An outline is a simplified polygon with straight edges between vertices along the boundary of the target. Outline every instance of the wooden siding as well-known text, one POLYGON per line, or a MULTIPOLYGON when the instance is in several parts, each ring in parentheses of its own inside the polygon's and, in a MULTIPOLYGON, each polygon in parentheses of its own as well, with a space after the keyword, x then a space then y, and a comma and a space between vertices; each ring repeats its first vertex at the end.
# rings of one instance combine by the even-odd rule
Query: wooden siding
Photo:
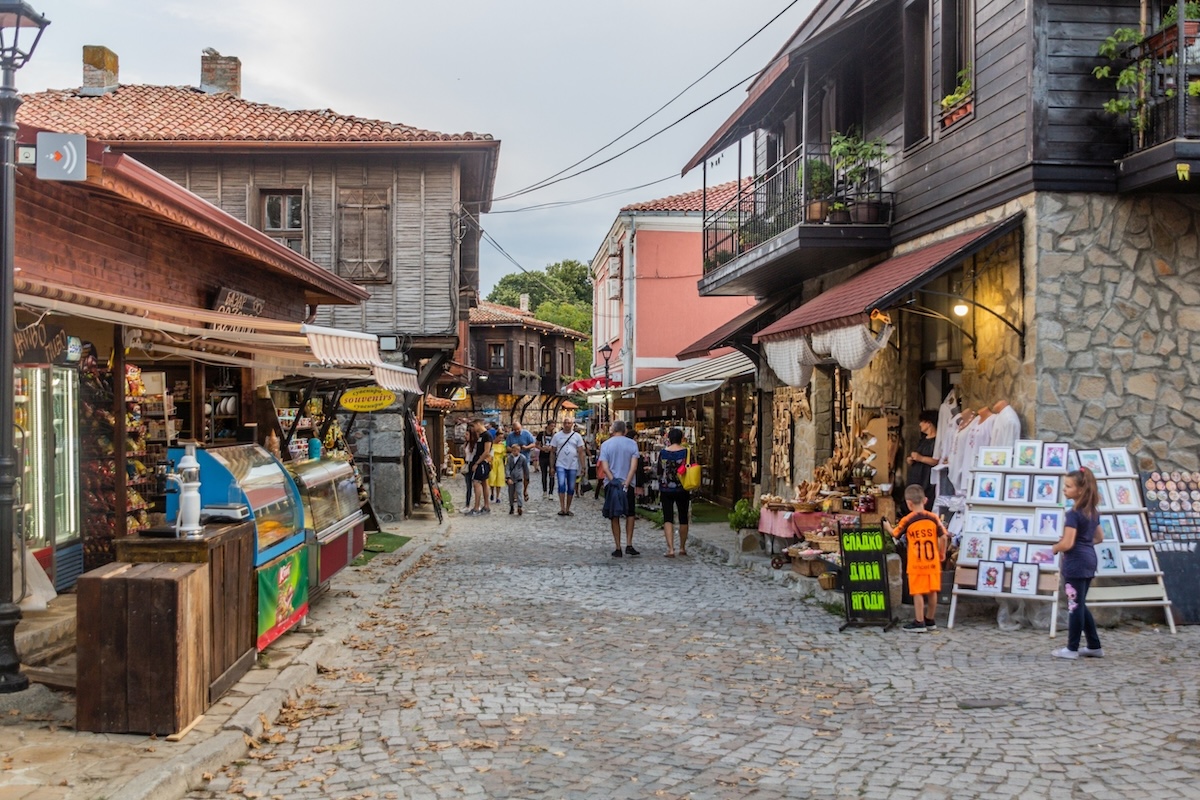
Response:
POLYGON ((460 280, 472 275, 471 290, 478 290, 478 247, 474 235, 470 247, 458 247, 454 239, 453 214, 460 197, 460 166, 455 158, 397 158, 381 156, 336 159, 323 156, 180 155, 129 151, 131 155, 241 220, 259 227, 258 193, 267 189, 301 189, 305 196, 305 256, 326 269, 334 270, 337 256, 337 199, 339 188, 380 188, 389 194, 392 241, 392 281, 388 284, 363 284, 372 297, 359 306, 322 306, 318 313, 317 323, 374 333, 406 336, 457 335, 460 280), (460 277, 460 262, 464 258, 472 259, 467 274, 460 277))

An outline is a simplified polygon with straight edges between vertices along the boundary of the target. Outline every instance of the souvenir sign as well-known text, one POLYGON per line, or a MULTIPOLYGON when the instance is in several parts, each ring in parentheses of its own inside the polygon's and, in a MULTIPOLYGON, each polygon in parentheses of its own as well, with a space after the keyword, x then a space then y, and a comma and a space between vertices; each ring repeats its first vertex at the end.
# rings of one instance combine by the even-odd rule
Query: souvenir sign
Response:
POLYGON ((893 621, 890 605, 890 592, 884 547, 884 535, 881 529, 860 529, 847 526, 841 529, 839 539, 841 550, 845 620, 841 627, 875 625, 890 626, 893 621))

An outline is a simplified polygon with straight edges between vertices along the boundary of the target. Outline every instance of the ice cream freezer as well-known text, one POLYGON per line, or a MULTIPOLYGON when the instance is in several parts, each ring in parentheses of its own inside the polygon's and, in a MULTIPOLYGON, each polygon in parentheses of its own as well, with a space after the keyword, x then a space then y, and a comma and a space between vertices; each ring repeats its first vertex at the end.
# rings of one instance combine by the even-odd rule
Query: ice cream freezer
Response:
POLYGON ((308 563, 310 593, 324 589, 333 575, 342 570, 363 551, 365 544, 365 519, 353 468, 347 461, 325 458, 290 463, 286 466, 293 478, 302 502, 309 554, 308 563))

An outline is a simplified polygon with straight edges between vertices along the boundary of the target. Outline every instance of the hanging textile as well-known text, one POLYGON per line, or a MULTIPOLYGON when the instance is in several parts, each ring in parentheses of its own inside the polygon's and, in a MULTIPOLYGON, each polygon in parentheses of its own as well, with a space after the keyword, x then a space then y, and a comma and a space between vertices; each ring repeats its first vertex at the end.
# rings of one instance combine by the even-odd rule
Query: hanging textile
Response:
MULTIPOLYGON (((872 333, 867 325, 858 325, 849 327, 835 329, 825 334, 829 355, 843 367, 852 370, 858 370, 866 367, 876 353, 885 347, 893 329, 892 325, 885 325, 877 336, 872 333)), ((816 349, 816 343, 814 338, 814 349, 816 349)))
POLYGON ((782 382, 789 386, 802 388, 808 385, 811 379, 813 367, 822 360, 810 347, 806 338, 802 336, 776 341, 767 341, 762 343, 763 350, 769 364, 776 375, 782 382))

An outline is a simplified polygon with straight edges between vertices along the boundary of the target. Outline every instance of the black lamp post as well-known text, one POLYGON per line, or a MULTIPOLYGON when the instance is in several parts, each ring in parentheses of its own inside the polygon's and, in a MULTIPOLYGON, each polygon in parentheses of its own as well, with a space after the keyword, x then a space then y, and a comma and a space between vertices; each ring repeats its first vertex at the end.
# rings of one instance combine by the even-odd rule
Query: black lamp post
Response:
POLYGON ((19 606, 14 602, 13 569, 13 551, 15 540, 15 488, 17 467, 14 428, 14 268, 16 140, 18 131, 16 112, 21 100, 15 88, 15 72, 27 62, 49 22, 24 2, 0 1, 0 145, 3 155, 3 173, 0 177, 0 316, 0 473, 0 693, 19 692, 29 687, 28 678, 20 672, 20 664, 15 645, 15 629, 22 616, 19 606))
POLYGON ((602 347, 598 351, 604 361, 605 391, 605 424, 611 423, 611 418, 609 401, 610 391, 609 370, 610 360, 613 353, 613 348, 607 343, 602 347))

